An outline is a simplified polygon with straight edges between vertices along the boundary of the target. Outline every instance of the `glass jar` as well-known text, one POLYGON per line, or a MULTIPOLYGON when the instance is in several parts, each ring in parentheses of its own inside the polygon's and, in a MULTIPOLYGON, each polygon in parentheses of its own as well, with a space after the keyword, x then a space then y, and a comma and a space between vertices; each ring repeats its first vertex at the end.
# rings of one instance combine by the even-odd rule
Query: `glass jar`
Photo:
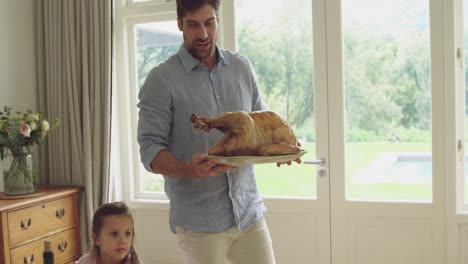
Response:
POLYGON ((36 191, 36 174, 33 167, 33 159, 31 153, 27 147, 21 147, 12 151, 8 148, 6 152, 4 158, 2 162, 4 183, 4 193, 7 195, 21 195, 33 193, 36 191))

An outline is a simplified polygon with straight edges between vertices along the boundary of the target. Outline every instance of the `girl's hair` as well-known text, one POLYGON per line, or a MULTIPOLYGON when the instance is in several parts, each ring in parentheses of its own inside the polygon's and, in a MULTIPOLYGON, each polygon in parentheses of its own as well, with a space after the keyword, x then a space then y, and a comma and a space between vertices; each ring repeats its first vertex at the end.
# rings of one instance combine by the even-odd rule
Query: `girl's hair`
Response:
MULTIPOLYGON (((134 220, 128 207, 124 202, 114 202, 112 203, 107 203, 100 206, 95 212, 93 218, 92 227, 92 231, 95 237, 99 236, 102 229, 104 225, 104 221, 106 217, 110 216, 119 215, 125 215, 129 217, 133 223, 134 220)), ((134 228, 132 231, 133 234, 132 243, 129 253, 121 262, 123 264, 130 260, 130 263, 135 264, 139 263, 137 254, 134 248, 133 244, 135 236, 134 228)), ((92 253, 98 256, 100 254, 100 250, 93 240, 93 246, 92 253)))
POLYGON ((211 5, 217 14, 218 14, 218 10, 220 5, 220 0, 176 0, 177 10, 177 17, 181 19, 184 18, 187 12, 190 12, 198 9, 204 5, 207 4, 211 5))

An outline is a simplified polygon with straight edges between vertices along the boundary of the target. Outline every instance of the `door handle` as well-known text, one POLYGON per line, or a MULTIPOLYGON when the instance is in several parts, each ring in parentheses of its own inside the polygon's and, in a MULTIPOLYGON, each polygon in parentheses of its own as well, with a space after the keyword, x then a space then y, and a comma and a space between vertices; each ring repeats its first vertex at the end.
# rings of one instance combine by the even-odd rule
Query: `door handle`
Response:
POLYGON ((321 158, 319 159, 312 159, 306 160, 305 159, 304 164, 314 165, 325 166, 326 162, 325 158, 321 158))
POLYGON ((325 168, 326 160, 325 158, 321 158, 319 159, 312 159, 306 160, 305 159, 304 164, 314 165, 318 165, 322 168, 318 171, 318 175, 321 177, 323 177, 327 175, 326 169, 325 168))

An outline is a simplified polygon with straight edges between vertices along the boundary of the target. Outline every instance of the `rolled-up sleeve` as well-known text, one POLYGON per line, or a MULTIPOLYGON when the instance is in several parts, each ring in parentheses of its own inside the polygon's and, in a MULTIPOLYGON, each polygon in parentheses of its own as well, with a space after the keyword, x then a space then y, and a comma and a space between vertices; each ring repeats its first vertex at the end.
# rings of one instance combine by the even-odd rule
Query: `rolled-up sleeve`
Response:
POLYGON ((139 92, 139 101, 138 105, 139 110, 139 114, 137 134, 137 138, 140 148, 140 153, 141 161, 147 171, 152 172, 151 163, 155 156, 163 149, 167 149, 168 147, 171 130, 172 117, 171 108, 171 93, 160 74, 156 69, 153 69, 146 79, 144 84, 139 92))

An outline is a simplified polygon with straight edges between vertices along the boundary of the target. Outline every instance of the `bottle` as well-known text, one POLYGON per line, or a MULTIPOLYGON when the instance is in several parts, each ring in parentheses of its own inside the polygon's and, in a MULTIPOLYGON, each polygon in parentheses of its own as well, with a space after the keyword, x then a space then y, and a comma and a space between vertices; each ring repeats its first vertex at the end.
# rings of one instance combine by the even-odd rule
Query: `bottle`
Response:
POLYGON ((44 242, 43 261, 43 264, 54 264, 54 254, 52 250, 52 241, 47 240, 45 241, 44 242))

